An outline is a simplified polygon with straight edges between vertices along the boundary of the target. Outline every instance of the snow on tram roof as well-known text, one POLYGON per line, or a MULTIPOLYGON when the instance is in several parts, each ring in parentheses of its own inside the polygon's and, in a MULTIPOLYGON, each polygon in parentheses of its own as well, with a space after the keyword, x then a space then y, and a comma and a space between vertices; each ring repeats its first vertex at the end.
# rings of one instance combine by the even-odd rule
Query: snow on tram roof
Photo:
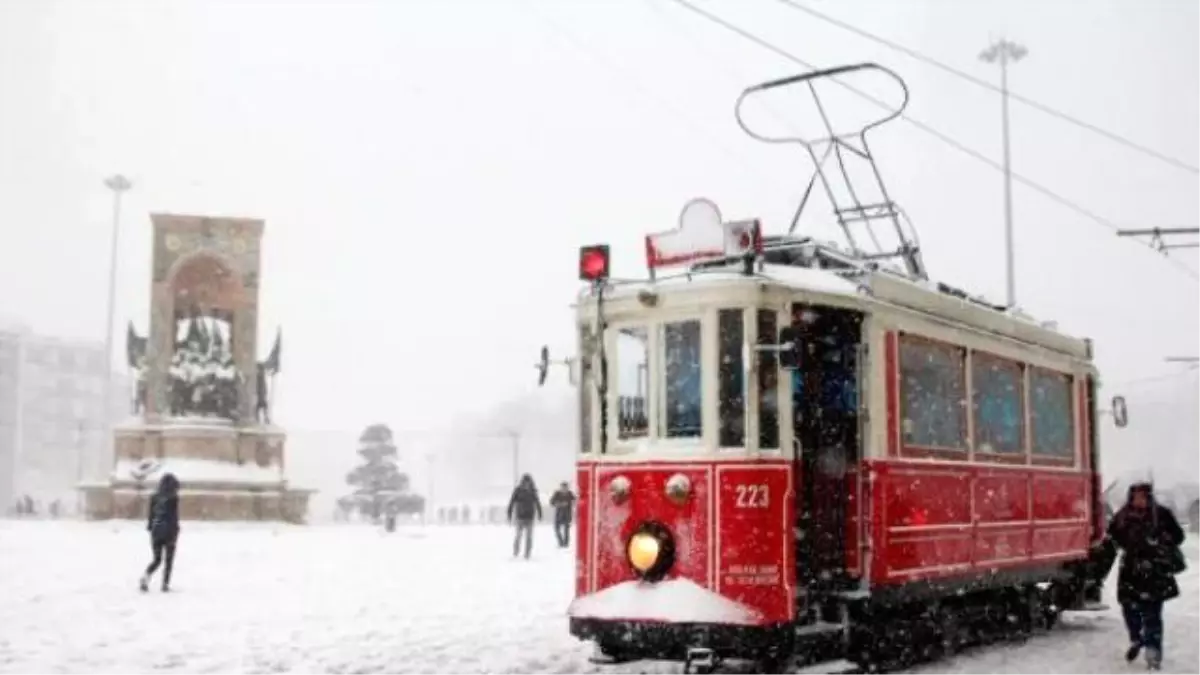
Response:
MULTIPOLYGON (((868 306, 901 308, 952 322, 971 329, 1003 336, 1082 358, 1092 358, 1091 342, 1060 331, 1056 322, 1040 322, 1017 308, 1004 307, 962 290, 886 264, 809 237, 776 236, 767 241, 757 220, 724 221, 712 203, 702 199, 689 202, 680 218, 680 229, 646 235, 646 253, 650 279, 610 279, 607 245, 581 248, 580 279, 605 284, 607 298, 626 298, 665 289, 695 289, 770 283, 794 290, 853 299, 868 306), (661 274, 670 267, 685 267, 676 273, 661 274)), ((580 301, 587 304, 586 291, 581 292, 580 301)))
POLYGON ((765 264, 753 274, 747 276, 743 271, 741 263, 732 263, 726 266, 709 268, 693 269, 657 279, 633 280, 624 281, 614 285, 608 293, 612 296, 619 296, 644 290, 659 288, 722 283, 773 283, 799 290, 807 290, 836 295, 854 296, 858 294, 858 284, 830 270, 808 268, 776 264, 765 264))
POLYGON ((777 284, 789 289, 854 299, 869 304, 880 303, 958 322, 965 326, 1039 345, 1080 358, 1091 358, 1087 341, 1064 332, 1054 322, 1038 320, 1019 309, 1007 309, 931 281, 917 280, 883 270, 863 270, 856 273, 839 270, 766 263, 747 276, 740 261, 726 265, 698 268, 654 279, 620 281, 609 287, 606 296, 613 299, 633 297, 643 291, 714 287, 736 284, 777 284))

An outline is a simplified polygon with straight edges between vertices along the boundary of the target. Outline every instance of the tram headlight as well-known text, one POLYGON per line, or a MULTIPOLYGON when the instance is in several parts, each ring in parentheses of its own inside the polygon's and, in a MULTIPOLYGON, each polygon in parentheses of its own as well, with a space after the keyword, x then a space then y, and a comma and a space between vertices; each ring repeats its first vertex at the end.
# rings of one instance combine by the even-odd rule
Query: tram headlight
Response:
POLYGON ((630 536, 626 546, 627 560, 637 575, 648 581, 656 581, 664 577, 675 562, 675 548, 673 538, 669 530, 658 522, 645 522, 630 536))
POLYGON ((659 560, 661 549, 658 539, 647 533, 638 533, 631 538, 628 545, 628 554, 631 565, 638 571, 643 573, 650 569, 659 560))

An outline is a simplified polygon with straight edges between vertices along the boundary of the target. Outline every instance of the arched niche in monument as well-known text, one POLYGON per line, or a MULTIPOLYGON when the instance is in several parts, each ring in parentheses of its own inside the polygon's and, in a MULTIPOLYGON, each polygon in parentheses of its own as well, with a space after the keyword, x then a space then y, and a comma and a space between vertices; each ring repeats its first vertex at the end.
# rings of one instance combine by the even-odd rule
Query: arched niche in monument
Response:
POLYGON ((168 389, 169 413, 174 417, 193 416, 236 419, 245 376, 239 367, 236 324, 245 306, 245 292, 242 280, 232 267, 212 252, 201 251, 177 261, 167 281, 173 308, 171 338, 172 349, 168 374, 168 389))

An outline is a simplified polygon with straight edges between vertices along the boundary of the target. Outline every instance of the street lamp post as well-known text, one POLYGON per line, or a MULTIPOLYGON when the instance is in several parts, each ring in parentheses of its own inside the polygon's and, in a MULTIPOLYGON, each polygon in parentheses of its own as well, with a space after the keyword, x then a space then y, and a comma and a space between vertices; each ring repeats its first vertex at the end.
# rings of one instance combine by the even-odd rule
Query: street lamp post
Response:
POLYGON ((115 174, 105 179, 104 184, 113 194, 112 230, 109 272, 105 340, 105 388, 103 396, 104 408, 102 412, 104 421, 102 427, 106 433, 106 439, 101 442, 106 451, 106 460, 111 453, 110 445, 113 441, 112 416, 113 362, 113 331, 115 316, 115 306, 117 262, 119 238, 121 201, 123 193, 132 188, 132 183, 121 174, 115 174))
POLYGON ((513 479, 512 483, 514 486, 518 484, 520 479, 519 463, 520 443, 520 433, 514 430, 504 432, 511 439, 512 445, 512 465, 513 479))
POLYGON ((425 522, 428 523, 431 518, 430 516, 434 501, 435 495, 435 455, 429 452, 425 457, 427 461, 427 468, 428 472, 427 483, 427 494, 425 502, 425 522))
POLYGON ((77 420, 77 425, 75 437, 76 453, 76 503, 75 508, 77 516, 82 514, 84 503, 82 493, 78 488, 83 483, 84 475, 84 431, 85 425, 82 420, 77 420))
POLYGON ((1028 51, 1025 47, 1006 39, 999 39, 979 54, 979 58, 986 63, 999 63, 1001 74, 1002 122, 1005 222, 1006 266, 1006 304, 1010 309, 1016 306, 1014 249, 1014 237, 1012 213, 1012 181, 1010 163, 1009 116, 1007 77, 1008 65, 1019 61, 1027 55, 1028 51))

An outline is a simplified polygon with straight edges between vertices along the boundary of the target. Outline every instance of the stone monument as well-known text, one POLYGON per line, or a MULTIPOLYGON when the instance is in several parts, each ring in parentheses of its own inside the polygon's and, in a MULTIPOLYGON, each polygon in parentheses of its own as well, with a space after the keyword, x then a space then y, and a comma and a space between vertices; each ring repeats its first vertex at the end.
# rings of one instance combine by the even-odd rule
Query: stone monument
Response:
POLYGON ((289 487, 285 474, 285 431, 270 422, 270 407, 274 378, 281 368, 281 332, 277 332, 268 358, 257 361, 259 288, 263 220, 163 214, 152 214, 153 248, 149 337, 139 336, 130 322, 126 340, 128 364, 136 374, 132 420, 115 428, 113 469, 106 482, 81 485, 88 518, 146 518, 146 502, 162 473, 171 472, 181 481, 180 508, 183 519, 226 520, 279 520, 303 523, 311 491, 289 487))

